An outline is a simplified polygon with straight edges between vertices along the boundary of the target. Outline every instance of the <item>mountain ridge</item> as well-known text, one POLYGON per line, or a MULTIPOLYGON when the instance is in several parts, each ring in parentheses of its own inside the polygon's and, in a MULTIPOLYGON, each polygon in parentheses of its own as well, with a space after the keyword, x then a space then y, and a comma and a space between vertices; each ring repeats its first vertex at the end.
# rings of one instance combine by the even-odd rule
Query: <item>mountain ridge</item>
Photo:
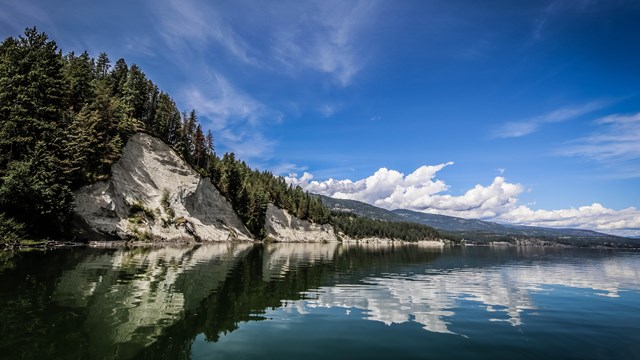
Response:
POLYGON ((593 245, 640 246, 640 240, 607 234, 591 230, 568 228, 553 228, 517 225, 503 224, 475 219, 467 219, 443 215, 425 213, 404 209, 387 210, 355 200, 333 198, 322 195, 318 195, 326 207, 333 211, 353 213, 357 215, 385 221, 400 221, 417 223, 429 226, 441 231, 447 232, 463 240, 477 243, 500 242, 516 242, 520 239, 531 239, 549 241, 560 244, 595 246, 593 245))

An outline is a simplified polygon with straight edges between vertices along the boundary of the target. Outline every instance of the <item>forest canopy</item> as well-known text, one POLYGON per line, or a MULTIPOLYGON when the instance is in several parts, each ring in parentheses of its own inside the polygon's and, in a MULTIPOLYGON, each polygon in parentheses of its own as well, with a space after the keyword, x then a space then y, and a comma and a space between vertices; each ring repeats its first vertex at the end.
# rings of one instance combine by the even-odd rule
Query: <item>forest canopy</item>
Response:
MULTIPOLYGON (((205 177, 209 177, 218 190, 230 201, 235 211, 257 239, 267 236, 264 227, 267 205, 271 203, 300 218, 322 224, 332 222, 331 214, 318 197, 287 184, 284 179, 269 172, 252 169, 231 152, 220 157, 215 153, 213 133, 203 130, 195 110, 180 111, 171 96, 157 87, 136 64, 128 64, 123 58, 113 62, 105 52, 93 58, 86 52, 64 54, 46 34, 31 28, 17 38, 9 37, 0 44, 0 242, 15 242, 22 238, 60 238, 68 234, 73 213, 74 189, 109 177, 112 164, 118 160, 129 137, 139 131, 145 131, 161 139, 171 146, 192 166, 205 177)), ((377 224, 368 232, 396 237, 397 230, 380 230, 381 224, 377 224)), ((342 216, 336 216, 340 229, 348 228, 342 216)), ((408 230, 404 226, 387 226, 399 229, 403 234, 408 230)), ((359 233, 368 231, 359 228, 359 233)))

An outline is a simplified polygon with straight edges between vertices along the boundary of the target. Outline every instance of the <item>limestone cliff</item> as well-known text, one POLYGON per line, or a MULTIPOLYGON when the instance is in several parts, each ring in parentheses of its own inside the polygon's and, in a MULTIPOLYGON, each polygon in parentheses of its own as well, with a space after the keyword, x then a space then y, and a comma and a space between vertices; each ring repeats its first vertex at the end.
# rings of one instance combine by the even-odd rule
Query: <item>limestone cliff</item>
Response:
MULTIPOLYGON (((162 240, 167 241, 185 240, 208 241, 250 241, 254 239, 236 214, 228 200, 219 193, 208 178, 204 178, 192 168, 169 146, 160 140, 144 133, 138 133, 131 137, 124 148, 121 159, 112 166, 111 177, 107 180, 83 187, 75 193, 76 224, 82 236, 91 240, 114 239, 162 240)), ((331 225, 320 225, 296 218, 285 211, 270 204, 267 210, 265 227, 270 240, 281 242, 334 242, 336 238, 331 225)))
POLYGON ((75 204, 79 227, 83 229, 85 236, 93 239, 108 238, 156 240, 187 240, 208 241, 253 240, 249 232, 235 213, 231 205, 217 190, 207 178, 203 178, 183 160, 167 145, 158 139, 143 133, 138 133, 131 137, 123 150, 122 157, 112 168, 112 176, 107 180, 83 187, 76 192, 75 204))
POLYGON ((265 228, 268 234, 268 238, 278 242, 333 242, 337 241, 332 225, 319 225, 305 220, 301 220, 289 214, 286 210, 280 209, 269 203, 266 214, 266 219, 265 228))

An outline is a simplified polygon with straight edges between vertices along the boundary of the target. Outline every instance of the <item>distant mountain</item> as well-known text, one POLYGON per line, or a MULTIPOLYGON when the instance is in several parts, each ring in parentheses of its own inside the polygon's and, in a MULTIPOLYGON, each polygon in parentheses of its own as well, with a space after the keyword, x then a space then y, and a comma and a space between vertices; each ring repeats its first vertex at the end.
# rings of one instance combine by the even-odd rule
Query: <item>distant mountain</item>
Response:
MULTIPOLYGON (((321 199, 324 205, 333 211, 351 212, 357 215, 374 219, 389 221, 409 221, 402 216, 391 211, 367 204, 356 200, 340 199, 333 198, 322 195, 318 195, 321 199)), ((418 221, 412 221, 414 222, 421 223, 418 221)))
POLYGON ((551 228, 503 224, 473 219, 467 219, 449 216, 423 213, 404 209, 398 209, 390 211, 355 200, 337 199, 320 195, 322 202, 332 211, 350 212, 360 216, 389 221, 403 221, 424 224, 472 242, 481 243, 492 241, 503 241, 512 242, 518 239, 534 239, 556 243, 585 246, 610 245, 640 247, 640 239, 625 238, 589 230, 565 228, 551 228))
POLYGON ((440 230, 454 232, 476 231, 477 232, 493 232, 503 234, 530 236, 561 236, 584 237, 611 237, 612 235, 605 234, 589 230, 566 228, 551 228, 528 226, 502 224, 474 219, 467 219, 442 215, 424 213, 402 209, 390 211, 404 218, 404 221, 410 221, 425 224, 440 230))
POLYGON ((405 221, 415 222, 428 225, 437 229, 445 231, 457 232, 462 231, 499 231, 503 232, 508 229, 504 226, 496 223, 473 219, 467 219, 449 216, 425 213, 402 209, 392 210, 392 213, 401 217, 405 221))

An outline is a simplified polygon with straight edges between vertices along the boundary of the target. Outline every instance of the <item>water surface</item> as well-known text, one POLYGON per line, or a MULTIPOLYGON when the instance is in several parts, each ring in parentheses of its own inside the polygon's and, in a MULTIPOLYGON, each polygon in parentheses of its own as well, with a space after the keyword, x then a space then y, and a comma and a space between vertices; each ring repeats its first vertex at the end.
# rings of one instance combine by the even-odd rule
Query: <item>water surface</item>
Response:
POLYGON ((529 359, 552 358, 575 359, 640 359, 640 252, 539 248, 432 248, 413 245, 282 244, 215 244, 189 247, 116 249, 70 249, 2 255, 0 267, 0 354, 9 358, 130 359, 138 358, 245 359, 267 358, 402 359, 529 359))

